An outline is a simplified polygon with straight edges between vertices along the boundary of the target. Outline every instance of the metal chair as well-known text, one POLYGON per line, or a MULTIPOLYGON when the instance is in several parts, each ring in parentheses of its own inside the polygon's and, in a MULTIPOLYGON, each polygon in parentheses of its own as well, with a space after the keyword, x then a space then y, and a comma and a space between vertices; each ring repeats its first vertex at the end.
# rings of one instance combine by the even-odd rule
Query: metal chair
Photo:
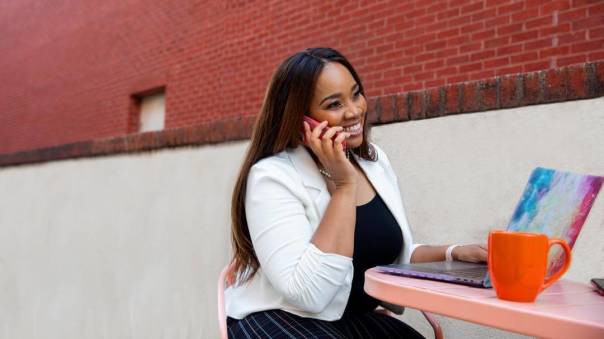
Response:
MULTIPOLYGON (((220 336, 221 339, 228 339, 228 335, 224 299, 224 290, 234 282, 232 281, 228 281, 227 277, 231 277, 230 273, 233 267, 231 263, 222 270, 219 276, 218 283, 218 316, 220 336)), ((431 314, 423 311, 421 312, 432 327, 436 339, 443 339, 444 337, 441 327, 436 318, 431 314)), ((380 312, 391 315, 390 311, 384 310, 380 310, 380 312)))

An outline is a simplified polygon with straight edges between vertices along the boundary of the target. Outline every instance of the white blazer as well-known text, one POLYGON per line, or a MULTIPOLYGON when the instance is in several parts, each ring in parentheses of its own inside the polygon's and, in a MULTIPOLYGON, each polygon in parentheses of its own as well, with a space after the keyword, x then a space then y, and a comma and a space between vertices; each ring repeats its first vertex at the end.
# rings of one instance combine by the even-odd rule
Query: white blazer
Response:
MULTIPOLYGON (((332 253, 324 253, 311 243, 311 239, 322 218, 330 200, 330 193, 314 161, 302 145, 261 160, 252 166, 248 177, 245 207, 250 235, 260 266, 254 277, 247 283, 230 287, 225 291, 226 315, 236 319, 242 319, 250 313, 273 309, 281 309, 297 315, 331 321, 340 319, 345 309, 350 292, 353 275, 352 258, 332 253)), ((404 242, 403 248, 396 262, 408 263, 414 248, 395 174, 385 153, 374 145, 379 158, 374 162, 355 157, 372 185, 388 207, 401 228, 404 242)))

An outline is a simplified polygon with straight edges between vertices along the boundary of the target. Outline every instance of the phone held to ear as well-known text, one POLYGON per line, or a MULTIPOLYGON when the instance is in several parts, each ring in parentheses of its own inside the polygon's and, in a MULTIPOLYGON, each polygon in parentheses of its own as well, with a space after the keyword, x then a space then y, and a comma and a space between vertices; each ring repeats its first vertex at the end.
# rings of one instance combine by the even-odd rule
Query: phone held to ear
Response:
MULTIPOLYGON (((309 125, 310 126, 310 130, 313 131, 321 122, 318 121, 310 117, 305 115, 303 118, 309 125)), ((345 139, 342 143, 344 151, 346 151, 347 147, 346 141, 345 139)), ((339 135, 339 131, 337 134, 336 132, 332 138, 333 141, 339 135)), ((301 131, 304 139, 304 126, 302 126, 301 131)), ((326 129, 324 129, 319 136, 320 137, 325 133, 326 129)))

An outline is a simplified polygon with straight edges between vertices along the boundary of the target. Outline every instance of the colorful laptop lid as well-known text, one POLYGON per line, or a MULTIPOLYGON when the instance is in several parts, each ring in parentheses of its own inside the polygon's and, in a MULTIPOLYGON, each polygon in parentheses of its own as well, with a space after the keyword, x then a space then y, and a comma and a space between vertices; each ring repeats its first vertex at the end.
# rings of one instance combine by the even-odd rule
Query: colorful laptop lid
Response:
MULTIPOLYGON (((549 237, 562 238, 572 248, 575 242, 603 183, 604 177, 567 172, 539 167, 533 170, 523 194, 508 226, 508 231, 544 233, 549 237)), ((563 263, 563 253, 559 247, 554 247, 550 253, 550 265, 548 270, 550 274, 560 268, 563 263)))

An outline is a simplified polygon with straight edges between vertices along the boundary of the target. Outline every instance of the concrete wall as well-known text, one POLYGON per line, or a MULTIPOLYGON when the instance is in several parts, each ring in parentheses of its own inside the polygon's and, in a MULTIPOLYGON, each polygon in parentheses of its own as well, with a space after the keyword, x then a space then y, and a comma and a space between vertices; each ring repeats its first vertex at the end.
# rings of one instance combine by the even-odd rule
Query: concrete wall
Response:
MULTIPOLYGON (((0 333, 0 338, 216 338, 216 277, 230 256, 229 211, 231 190, 247 141, 203 147, 161 151, 152 153, 55 162, 46 164, 0 169, 0 333)), ((533 167, 543 166, 604 175, 604 98, 456 116, 375 127, 372 137, 388 154, 399 176, 403 197, 416 241, 433 244, 484 241, 489 229, 505 227, 533 167)), ((576 244, 574 263, 566 277, 580 282, 604 272, 604 243, 600 240, 604 230, 604 198, 599 197, 576 244)), ((441 317, 447 338, 518 337, 513 334, 441 317)), ((430 332, 416 311, 408 310, 403 317, 427 336, 430 332)))

